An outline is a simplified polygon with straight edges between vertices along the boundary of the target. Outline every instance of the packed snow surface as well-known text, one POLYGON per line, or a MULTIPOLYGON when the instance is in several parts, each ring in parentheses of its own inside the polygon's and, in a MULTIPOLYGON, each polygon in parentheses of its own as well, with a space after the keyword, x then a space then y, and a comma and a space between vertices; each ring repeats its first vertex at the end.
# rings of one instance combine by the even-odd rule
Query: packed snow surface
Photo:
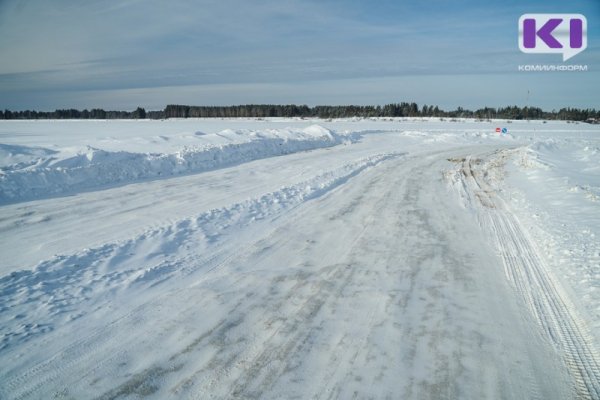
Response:
POLYGON ((191 119, 158 121, 0 121, 0 399, 79 398, 119 399, 124 398, 345 398, 600 399, 600 127, 592 125, 550 121, 392 119, 300 120, 191 119), (509 134, 497 135, 496 127, 506 127, 509 134))

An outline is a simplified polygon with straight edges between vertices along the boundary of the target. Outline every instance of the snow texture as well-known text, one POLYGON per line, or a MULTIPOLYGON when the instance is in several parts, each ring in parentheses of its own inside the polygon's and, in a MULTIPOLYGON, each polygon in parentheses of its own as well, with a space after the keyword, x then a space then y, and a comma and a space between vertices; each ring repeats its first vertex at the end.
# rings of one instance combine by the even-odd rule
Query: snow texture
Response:
POLYGON ((600 263, 600 192, 600 135, 597 126, 562 122, 405 119, 349 119, 328 121, 292 119, 239 120, 93 121, 1 121, 0 126, 0 399, 71 398, 216 398, 400 398, 529 399, 600 398, 600 263), (497 126, 509 128, 507 136, 494 133, 497 126))

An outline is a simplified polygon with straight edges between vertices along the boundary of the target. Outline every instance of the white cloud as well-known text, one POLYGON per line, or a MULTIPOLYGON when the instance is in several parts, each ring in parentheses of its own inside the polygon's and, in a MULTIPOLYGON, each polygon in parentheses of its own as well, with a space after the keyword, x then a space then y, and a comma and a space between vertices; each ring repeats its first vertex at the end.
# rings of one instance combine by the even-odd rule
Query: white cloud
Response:
MULTIPOLYGON (((520 53, 511 32, 516 22, 507 10, 486 16, 483 6, 457 10, 441 2, 425 5, 413 3, 303 0, 215 0, 193 1, 132 0, 122 1, 90 0, 0 0, 0 98, 5 99, 5 107, 15 107, 18 98, 27 107, 64 107, 67 103, 77 105, 77 95, 98 99, 110 90, 112 102, 123 104, 144 104, 141 93, 153 96, 163 105, 177 94, 195 104, 197 87, 207 91, 223 105, 253 99, 269 102, 293 100, 290 90, 305 94, 297 96, 304 102, 327 102, 345 99, 346 87, 325 83, 343 80, 352 92, 352 102, 381 103, 394 99, 376 85, 371 87, 360 84, 371 79, 401 79, 405 87, 415 81, 424 82, 418 75, 505 73, 506 83, 510 81, 520 53), (390 15, 384 4, 395 6, 397 14, 390 15), (319 87, 327 87, 337 92, 328 94, 319 87), (305 87, 314 87, 312 97, 305 87)), ((430 86, 424 85, 421 91, 437 91, 439 98, 451 96, 431 81, 430 86)), ((497 81, 499 93, 506 84, 497 81)))

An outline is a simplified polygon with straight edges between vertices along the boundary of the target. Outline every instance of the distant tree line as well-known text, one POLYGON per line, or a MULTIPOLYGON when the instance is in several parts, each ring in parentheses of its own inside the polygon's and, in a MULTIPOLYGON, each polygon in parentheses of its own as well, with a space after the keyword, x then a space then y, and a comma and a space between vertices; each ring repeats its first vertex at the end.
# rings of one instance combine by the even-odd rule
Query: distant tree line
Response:
POLYGON ((545 111, 537 107, 525 107, 511 106, 499 108, 486 107, 473 111, 460 107, 452 111, 446 111, 432 105, 424 105, 420 107, 415 103, 403 102, 381 106, 362 106, 354 105, 332 106, 282 105, 257 105, 211 106, 167 105, 164 110, 154 111, 148 111, 140 107, 133 111, 106 111, 102 109, 81 110, 71 109, 62 109, 49 112, 27 110, 23 111, 0 110, 0 119, 147 119, 184 118, 257 118, 280 117, 322 118, 324 119, 358 117, 442 117, 451 118, 504 119, 514 119, 519 120, 530 119, 586 121, 600 121, 600 111, 592 109, 563 108, 559 110, 545 111))
MULTIPOLYGON (((123 111, 106 111, 102 109, 93 109, 89 110, 85 109, 81 111, 74 109, 58 109, 54 111, 48 112, 27 110, 23 111, 12 111, 8 110, 0 111, 0 119, 143 119, 147 118, 147 112, 142 108, 138 107, 137 109, 131 112, 123 111)), ((159 116, 158 118, 163 118, 159 116)))
POLYGON ((169 105, 165 108, 163 118, 188 118, 192 117, 213 118, 226 118, 249 117, 259 118, 276 117, 315 117, 327 119, 332 118, 365 117, 437 117, 490 119, 494 118, 509 119, 544 119, 584 121, 590 119, 600 119, 600 110, 590 109, 563 108, 558 111, 554 110, 549 112, 537 107, 524 107, 512 106, 500 108, 493 108, 487 107, 472 111, 460 107, 452 111, 444 111, 437 106, 427 105, 420 107, 415 103, 404 102, 380 106, 358 106, 354 105, 334 106, 321 106, 309 107, 305 105, 258 105, 220 106, 203 106, 169 105))

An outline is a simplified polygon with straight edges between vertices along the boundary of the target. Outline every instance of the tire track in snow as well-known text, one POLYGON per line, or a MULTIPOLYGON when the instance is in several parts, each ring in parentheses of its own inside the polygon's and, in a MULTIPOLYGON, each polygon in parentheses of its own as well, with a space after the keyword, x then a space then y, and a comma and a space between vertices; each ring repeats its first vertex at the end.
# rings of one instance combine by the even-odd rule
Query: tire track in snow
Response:
POLYGON ((516 287, 523 298, 525 298, 534 317, 547 336, 564 355, 565 360, 574 379, 577 392, 581 398, 600 399, 600 364, 597 351, 593 347, 585 322, 577 314, 576 309, 558 283, 552 277, 531 242, 526 236, 516 218, 512 215, 492 211, 488 216, 491 220, 500 253, 507 268, 515 278, 516 287))
POLYGON ((579 315, 577 309, 559 283, 553 276, 532 240, 509 208, 495 193, 494 189, 486 180, 486 163, 466 157, 454 177, 460 181, 468 203, 476 209, 482 226, 490 231, 503 261, 507 278, 524 301, 543 333, 544 337, 550 341, 562 356, 573 379, 573 384, 578 397, 584 399, 600 399, 600 355, 595 348, 586 323, 579 315))

